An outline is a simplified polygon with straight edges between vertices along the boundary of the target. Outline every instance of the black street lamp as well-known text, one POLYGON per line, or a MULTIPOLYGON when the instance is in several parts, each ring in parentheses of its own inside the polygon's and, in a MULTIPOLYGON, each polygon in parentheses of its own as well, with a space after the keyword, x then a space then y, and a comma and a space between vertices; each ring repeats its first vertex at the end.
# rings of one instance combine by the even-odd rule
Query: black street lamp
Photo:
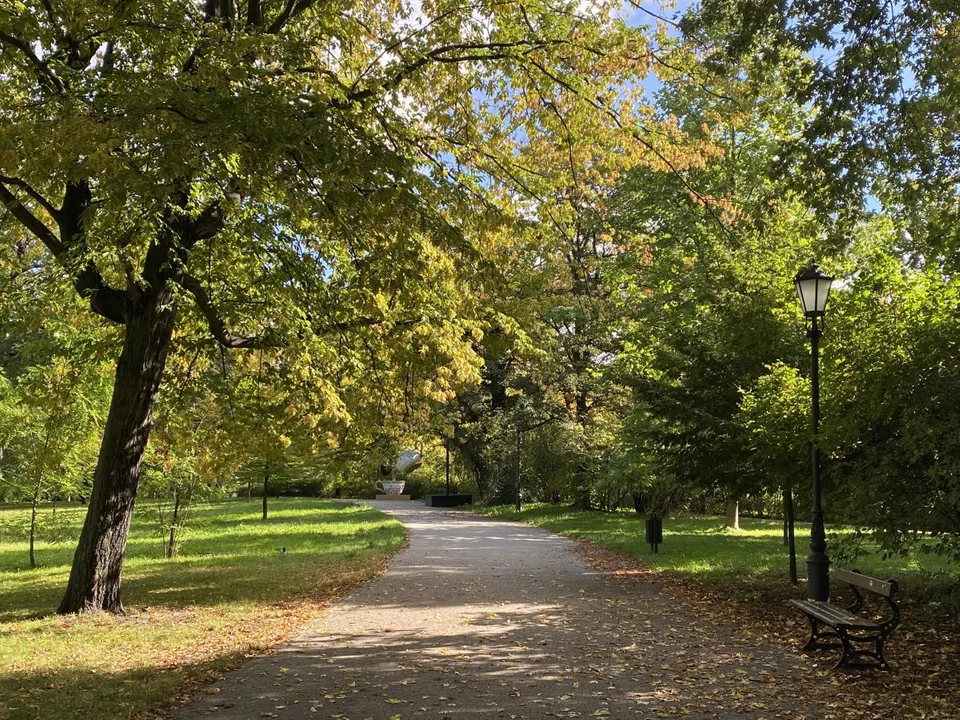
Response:
POLYGON ((830 562, 826 554, 826 542, 821 499, 820 456, 818 443, 819 417, 819 341, 824 329, 824 314, 833 278, 822 274, 815 262, 809 268, 796 276, 795 283, 805 316, 809 321, 807 335, 811 342, 812 371, 811 376, 812 400, 812 472, 814 503, 813 507, 810 552, 806 560, 807 568, 807 587, 809 600, 825 601, 829 599, 829 570, 830 562))

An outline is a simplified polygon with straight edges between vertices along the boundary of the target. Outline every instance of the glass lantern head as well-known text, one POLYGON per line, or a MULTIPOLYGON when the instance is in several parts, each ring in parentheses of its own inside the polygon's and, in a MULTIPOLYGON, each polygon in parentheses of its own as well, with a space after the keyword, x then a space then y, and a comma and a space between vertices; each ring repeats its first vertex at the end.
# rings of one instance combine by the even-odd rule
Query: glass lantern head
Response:
POLYGON ((809 318, 823 318, 833 278, 822 273, 815 263, 807 269, 799 273, 795 279, 795 284, 802 307, 804 315, 809 318))

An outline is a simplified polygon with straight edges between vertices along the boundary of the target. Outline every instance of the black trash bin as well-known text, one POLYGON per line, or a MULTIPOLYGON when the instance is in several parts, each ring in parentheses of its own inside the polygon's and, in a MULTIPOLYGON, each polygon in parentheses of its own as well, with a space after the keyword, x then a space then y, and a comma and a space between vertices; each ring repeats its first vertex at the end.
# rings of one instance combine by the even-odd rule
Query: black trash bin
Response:
POLYGON ((646 523, 646 542, 650 544, 654 552, 658 554, 658 547, 663 541, 662 519, 655 513, 651 513, 648 517, 646 523))

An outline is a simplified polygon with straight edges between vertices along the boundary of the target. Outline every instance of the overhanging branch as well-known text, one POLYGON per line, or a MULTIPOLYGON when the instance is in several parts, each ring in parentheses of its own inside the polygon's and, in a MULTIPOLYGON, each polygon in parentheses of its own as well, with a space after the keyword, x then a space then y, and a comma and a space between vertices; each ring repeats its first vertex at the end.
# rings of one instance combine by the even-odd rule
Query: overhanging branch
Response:
POLYGON ((58 220, 59 212, 51 203, 30 185, 26 182, 19 178, 0 175, 0 183, 15 186, 21 188, 55 220, 58 220))
POLYGON ((23 55, 36 71, 39 82, 52 88, 59 94, 63 94, 65 90, 64 84, 38 56, 26 41, 8 34, 0 30, 0 46, 7 45, 14 47, 23 55))
POLYGON ((34 215, 5 185, 6 179, 0 179, 0 201, 7 210, 26 228, 38 238, 56 256, 62 254, 66 249, 57 236, 45 223, 34 215))
POLYGON ((175 275, 175 281, 192 295, 198 308, 206 320, 209 328, 215 339, 224 347, 234 349, 266 347, 270 344, 262 337, 254 336, 236 337, 227 329, 226 324, 200 280, 182 270, 175 275))
POLYGON ((316 0, 287 0, 281 12, 278 16, 271 24, 267 30, 268 34, 275 34, 280 32, 290 20, 304 12, 312 6, 316 0))
POLYGON ((91 310, 105 318, 119 324, 126 324, 125 310, 127 302, 125 293, 106 284, 97 268, 92 261, 88 261, 83 268, 74 276, 74 286, 78 293, 90 303, 91 310))
POLYGON ((416 59, 402 65, 389 77, 369 87, 359 88, 355 84, 344 100, 336 105, 344 106, 366 100, 380 93, 395 89, 422 68, 432 63, 441 63, 452 64, 473 61, 488 61, 508 58, 513 56, 514 51, 522 50, 526 53, 554 45, 568 44, 568 40, 555 39, 551 40, 522 40, 511 42, 469 43, 452 43, 434 48, 416 59))
MULTIPOLYGON (((20 201, 3 183, 16 179, 0 178, 0 201, 15 218, 41 241, 59 263, 71 273, 75 288, 82 297, 88 300, 92 311, 113 322, 124 324, 125 297, 122 292, 107 285, 93 262, 88 260, 79 270, 75 269, 73 252, 78 238, 82 238, 81 216, 88 203, 88 190, 77 184, 68 184, 63 207, 58 211, 44 199, 44 206, 59 223, 61 232, 60 237, 26 207, 20 201), (61 240, 65 234, 68 238, 68 243, 61 240)), ((17 186, 21 187, 33 197, 32 189, 24 183, 16 182, 17 186)))

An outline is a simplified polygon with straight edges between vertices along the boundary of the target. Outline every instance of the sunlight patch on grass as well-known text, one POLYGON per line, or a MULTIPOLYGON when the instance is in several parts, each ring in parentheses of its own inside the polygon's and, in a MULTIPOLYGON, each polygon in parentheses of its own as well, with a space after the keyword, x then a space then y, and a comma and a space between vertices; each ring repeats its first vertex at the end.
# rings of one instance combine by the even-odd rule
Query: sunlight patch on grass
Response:
MULTIPOLYGON (((656 555, 645 541, 645 517, 632 512, 603 513, 594 511, 579 511, 543 504, 528 504, 518 516, 513 506, 469 507, 470 511, 540 526, 555 532, 588 540, 633 557, 651 566, 693 578, 723 584, 743 583, 784 582, 787 576, 788 554, 783 541, 783 521, 741 517, 739 530, 728 529, 723 518, 710 516, 691 516, 669 517, 663 520, 664 541, 656 555)), ((927 554, 884 559, 878 552, 858 559, 854 565, 863 572, 880 577, 894 577, 907 591, 927 592, 932 583, 950 585, 960 583, 960 569, 945 558, 927 554)), ((797 568, 802 577, 805 572, 804 559, 808 550, 810 523, 796 523, 797 568)), ((836 537, 836 531, 828 532, 828 553, 836 537)))

